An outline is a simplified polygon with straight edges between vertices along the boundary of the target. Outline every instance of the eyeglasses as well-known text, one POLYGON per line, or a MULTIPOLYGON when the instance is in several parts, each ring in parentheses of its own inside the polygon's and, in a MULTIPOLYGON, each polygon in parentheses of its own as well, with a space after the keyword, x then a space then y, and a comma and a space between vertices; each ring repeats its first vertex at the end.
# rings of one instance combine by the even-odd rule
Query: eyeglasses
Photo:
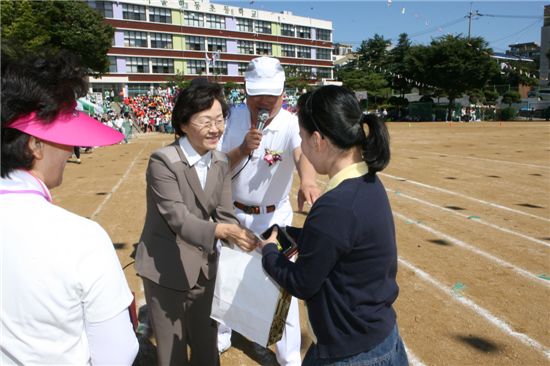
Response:
POLYGON ((193 125, 202 130, 207 128, 209 129, 213 127, 220 129, 224 128, 225 122, 225 120, 221 119, 223 120, 215 120, 196 122, 192 123, 193 125))

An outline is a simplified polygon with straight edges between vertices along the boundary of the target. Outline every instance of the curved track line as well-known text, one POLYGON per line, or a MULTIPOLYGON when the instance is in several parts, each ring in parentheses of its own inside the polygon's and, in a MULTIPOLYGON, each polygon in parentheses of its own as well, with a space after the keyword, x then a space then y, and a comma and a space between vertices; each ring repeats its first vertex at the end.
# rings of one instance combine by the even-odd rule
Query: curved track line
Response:
POLYGON ((412 180, 388 174, 384 173, 378 173, 379 175, 387 177, 396 180, 406 182, 426 188, 434 190, 463 198, 494 207, 500 209, 509 211, 518 214, 545 221, 550 223, 550 219, 531 214, 529 213, 511 208, 487 201, 464 195, 460 193, 433 186, 412 180))
POLYGON ((112 196, 118 189, 122 183, 126 178, 138 159, 141 155, 144 150, 149 144, 148 141, 143 148, 138 152, 126 171, 123 175, 111 190, 106 196, 89 218, 93 220, 101 211, 112 196))
MULTIPOLYGON (((544 246, 550 247, 550 243, 544 241, 509 229, 487 222, 481 219, 471 220, 471 221, 488 226, 500 231, 508 233, 544 246)), ((468 218, 469 216, 448 208, 437 205, 427 201, 425 201, 391 189, 386 189, 386 191, 394 193, 399 197, 403 197, 425 205, 445 211, 460 216, 464 218, 468 218)))
POLYGON ((415 225, 428 232, 444 239, 458 246, 470 251, 496 263, 501 266, 511 269, 515 272, 524 277, 531 280, 536 280, 540 284, 550 288, 550 281, 544 279, 539 277, 535 274, 512 264, 504 260, 494 256, 470 244, 436 230, 424 224, 417 222, 394 210, 393 215, 404 221, 411 222, 415 225))
POLYGON ((398 261, 403 265, 414 272, 421 278, 449 296, 456 301, 467 307, 507 334, 538 351, 542 353, 546 358, 550 360, 550 349, 545 348, 542 344, 531 338, 525 334, 513 330, 512 326, 511 326, 471 300, 464 297, 459 297, 454 294, 451 289, 445 286, 427 273, 416 267, 412 264, 400 257, 398 261))

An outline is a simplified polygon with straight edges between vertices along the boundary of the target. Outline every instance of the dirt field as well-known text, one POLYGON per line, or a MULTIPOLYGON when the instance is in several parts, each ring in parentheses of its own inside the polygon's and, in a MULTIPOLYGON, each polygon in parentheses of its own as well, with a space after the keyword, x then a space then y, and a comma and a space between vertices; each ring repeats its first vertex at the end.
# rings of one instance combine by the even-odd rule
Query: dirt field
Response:
MULTIPOLYGON (((386 186, 393 208, 398 240, 400 295, 396 304, 399 325, 412 365, 550 365, 550 143, 550 124, 546 122, 519 123, 389 123, 392 140, 392 163, 380 176, 386 186)), ((110 233, 122 265, 130 263, 129 255, 140 234, 145 214, 145 170, 150 152, 171 141, 171 136, 152 134, 135 138, 129 144, 97 149, 91 154, 82 154, 82 165, 68 164, 63 185, 54 191, 54 203, 97 221, 110 233)), ((222 365, 232 366, 265 364, 242 337, 234 335, 234 347, 222 355, 222 365)), ((141 283, 131 266, 124 271, 140 305, 144 303, 141 283)), ((310 342, 303 327, 302 352, 306 350, 310 342)), ((300 227, 305 216, 297 212, 294 224, 300 227)), ((295 204, 296 184, 291 195, 295 204)), ((319 176, 318 181, 322 185, 326 178, 319 176)))

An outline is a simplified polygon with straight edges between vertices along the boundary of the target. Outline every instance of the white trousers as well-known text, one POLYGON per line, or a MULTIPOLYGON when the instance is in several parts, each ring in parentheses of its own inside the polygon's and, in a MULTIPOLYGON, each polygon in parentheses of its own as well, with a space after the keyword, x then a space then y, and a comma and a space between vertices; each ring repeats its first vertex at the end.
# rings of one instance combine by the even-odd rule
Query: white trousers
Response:
MULTIPOLYGON (((300 353, 301 341, 301 334, 298 301, 296 298, 292 297, 286 324, 281 340, 275 344, 275 351, 277 360, 281 366, 297 366, 301 365, 301 357, 300 353)), ((279 203, 275 211, 271 213, 252 215, 246 214, 239 209, 235 208, 236 215, 242 225, 248 228, 259 235, 269 228, 272 224, 277 224, 281 226, 286 226, 291 225, 293 212, 289 201, 286 200, 279 203)), ((218 350, 221 351, 225 350, 231 346, 231 329, 224 325, 219 324, 218 333, 218 350)))

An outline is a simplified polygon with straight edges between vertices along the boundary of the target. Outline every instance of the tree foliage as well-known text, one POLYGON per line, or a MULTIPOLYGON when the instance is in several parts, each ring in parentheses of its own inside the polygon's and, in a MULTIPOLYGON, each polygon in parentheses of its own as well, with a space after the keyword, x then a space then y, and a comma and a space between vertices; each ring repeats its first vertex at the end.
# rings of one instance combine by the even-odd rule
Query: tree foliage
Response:
POLYGON ((451 35, 447 35, 433 40, 429 46, 420 45, 412 47, 409 59, 411 70, 414 70, 414 77, 418 80, 434 86, 444 92, 449 100, 448 109, 450 118, 451 109, 455 99, 461 97, 464 93, 484 88, 499 72, 498 64, 491 59, 492 51, 482 37, 468 38, 451 35))
POLYGON ((82 1, 60 1, 0 0, 2 56, 18 58, 30 53, 41 53, 47 50, 55 52, 64 49, 69 50, 80 57, 84 66, 88 67, 92 72, 101 73, 108 71, 109 63, 107 56, 107 52, 111 46, 114 32, 112 27, 103 22, 102 16, 82 1))

